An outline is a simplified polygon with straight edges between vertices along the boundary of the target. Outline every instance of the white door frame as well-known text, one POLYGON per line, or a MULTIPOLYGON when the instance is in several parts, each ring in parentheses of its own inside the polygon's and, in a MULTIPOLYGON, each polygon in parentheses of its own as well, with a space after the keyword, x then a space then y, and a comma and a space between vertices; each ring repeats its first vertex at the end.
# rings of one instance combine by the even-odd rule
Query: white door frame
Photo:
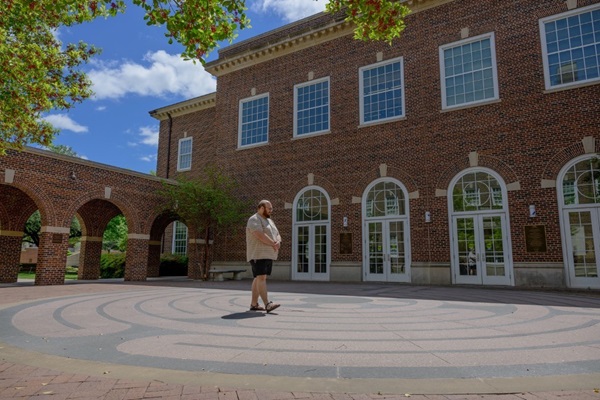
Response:
MULTIPOLYGON (((451 262, 451 277, 453 285, 462 283, 471 284, 499 285, 514 286, 515 283, 512 257, 512 247, 507 190, 504 180, 494 171, 490 169, 482 167, 473 167, 461 171, 451 180, 448 190, 448 211, 450 238, 451 262), (485 260, 480 259, 485 255, 481 250, 483 243, 483 237, 476 237, 476 242, 479 242, 479 258, 477 264, 480 272, 478 276, 471 278, 466 278, 460 275, 460 261, 458 251, 458 239, 456 236, 456 218, 469 218, 471 217, 476 219, 476 229, 483 217, 500 216, 503 230, 503 246, 505 274, 505 278, 489 277, 484 280, 485 270, 485 260), (453 190, 455 186, 462 177, 468 174, 477 172, 483 172, 489 174, 497 180, 501 188, 502 198, 502 209, 485 210, 477 211, 466 211, 454 212, 453 197, 453 190)), ((478 232, 482 235, 483 231, 478 232)))
POLYGON ((363 225, 362 229, 363 245, 363 280, 368 281, 411 282, 411 257, 410 234, 410 216, 408 196, 408 192, 405 186, 399 180, 389 177, 385 177, 372 181, 367 187, 363 193, 362 200, 362 205, 363 225), (402 191, 404 196, 404 206, 405 214, 401 215, 393 215, 367 218, 367 197, 372 188, 380 182, 388 182, 396 184, 402 191), (390 270, 391 263, 389 258, 391 257, 389 239, 389 222, 400 221, 404 223, 404 238, 405 270, 404 274, 392 274, 390 270), (384 273, 380 275, 370 274, 369 269, 369 228, 368 226, 370 222, 382 222, 382 232, 385 248, 384 250, 384 273))
POLYGON ((298 192, 294 200, 292 210, 293 216, 292 239, 292 261, 291 265, 292 271, 292 280, 310 280, 327 281, 330 279, 331 261, 331 200, 327 192, 322 188, 318 186, 308 186, 298 192), (311 221, 297 221, 297 211, 298 201, 307 190, 317 190, 321 192, 327 200, 328 220, 311 221), (326 237, 327 241, 326 248, 326 272, 317 274, 314 270, 314 234, 316 226, 326 226, 326 237), (309 271, 305 273, 297 271, 298 249, 298 227, 308 227, 309 231, 308 253, 309 271))
POLYGON ((569 212, 574 211, 578 212, 587 211, 591 212, 596 260, 598 270, 600 270, 600 204, 577 204, 565 206, 564 201, 564 190, 563 181, 566 173, 576 164, 582 161, 596 157, 599 157, 595 154, 587 154, 575 158, 566 163, 560 171, 557 178, 556 188, 559 213, 559 218, 562 247, 565 281, 566 287, 579 288, 592 288, 596 289, 600 288, 600 277, 594 278, 580 278, 575 276, 574 261, 572 251, 572 240, 570 232, 570 225, 568 217, 569 212))
POLYGON ((504 212, 499 213, 489 212, 480 213, 462 214, 458 214, 453 217, 453 222, 452 227, 454 235, 452 244, 453 248, 453 275, 454 283, 459 284, 502 285, 512 285, 511 274, 507 267, 507 263, 506 250, 509 244, 504 233, 507 229, 506 216, 504 212), (487 257, 485 245, 484 218, 490 218, 499 217, 501 226, 503 247, 503 263, 505 270, 505 275, 501 276, 497 276, 487 275, 487 257), (456 237, 457 219, 473 219, 474 224, 473 228, 475 237, 474 244, 474 257, 471 261, 469 255, 464 259, 460 259, 458 252, 458 238, 456 237), (461 274, 461 266, 467 270, 467 274, 461 274), (470 274, 468 270, 473 270, 475 274, 470 274))

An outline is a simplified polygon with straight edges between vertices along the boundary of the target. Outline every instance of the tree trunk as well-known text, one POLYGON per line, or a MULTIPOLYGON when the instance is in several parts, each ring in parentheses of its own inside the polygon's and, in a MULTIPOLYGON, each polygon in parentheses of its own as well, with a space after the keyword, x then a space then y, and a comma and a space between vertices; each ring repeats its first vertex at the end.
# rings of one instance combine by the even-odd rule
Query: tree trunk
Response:
POLYGON ((206 227, 204 231, 205 235, 204 236, 205 243, 204 244, 204 251, 203 258, 202 262, 203 266, 202 272, 204 280, 208 280, 209 276, 208 272, 210 268, 210 228, 206 227))

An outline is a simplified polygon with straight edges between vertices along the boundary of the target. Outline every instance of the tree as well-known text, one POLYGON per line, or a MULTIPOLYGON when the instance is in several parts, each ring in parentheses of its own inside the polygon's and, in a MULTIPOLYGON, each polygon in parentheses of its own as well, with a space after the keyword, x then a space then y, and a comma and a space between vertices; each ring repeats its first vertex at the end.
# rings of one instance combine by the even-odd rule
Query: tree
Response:
POLYGON ((50 144, 47 149, 55 153, 69 156, 74 157, 79 157, 79 156, 73 148, 69 146, 65 145, 58 145, 50 144))
MULTIPOLYGON (((66 44, 64 48, 54 34, 59 27, 76 25, 102 17, 114 16, 126 9, 125 0, 1 0, 0 5, 0 103, 0 156, 10 149, 19 149, 28 144, 50 145, 58 130, 41 118, 45 113, 55 110, 66 110, 92 96, 91 82, 79 67, 100 51, 84 42, 66 44)), ((135 5, 145 9, 145 19, 148 25, 164 26, 169 43, 176 41, 183 45, 182 57, 203 63, 208 53, 224 41, 232 41, 237 35, 237 31, 250 27, 250 22, 245 13, 245 0, 130 0, 135 5)), ((382 40, 390 42, 404 30, 404 19, 410 10, 399 0, 330 0, 326 10, 333 13, 345 11, 349 22, 356 24, 355 37, 364 40, 382 40)))
POLYGON ((165 183, 159 194, 165 198, 163 209, 177 215, 188 228, 188 236, 192 239, 203 239, 204 243, 201 254, 201 246, 197 240, 191 243, 191 249, 196 255, 195 259, 200 260, 199 269, 201 279, 207 279, 210 267, 211 253, 211 240, 220 231, 239 224, 244 219, 249 207, 248 203, 235 196, 238 185, 234 179, 224 174, 222 170, 212 166, 207 166, 199 178, 192 180, 180 176, 176 185, 165 183))
POLYGON ((126 251, 128 227, 125 217, 121 214, 113 218, 107 225, 104 231, 103 236, 102 249, 110 252, 112 250, 118 250, 122 252, 126 251))

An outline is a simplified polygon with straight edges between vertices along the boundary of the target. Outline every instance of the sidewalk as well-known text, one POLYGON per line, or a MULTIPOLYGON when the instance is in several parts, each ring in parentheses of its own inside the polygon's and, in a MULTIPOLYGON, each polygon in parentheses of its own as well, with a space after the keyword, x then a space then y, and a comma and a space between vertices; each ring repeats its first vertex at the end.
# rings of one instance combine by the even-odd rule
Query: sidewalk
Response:
POLYGON ((199 282, 176 278, 137 283, 109 282, 83 282, 41 287, 24 284, 0 286, 0 398, 103 399, 326 399, 563 399, 600 399, 600 296, 593 294, 477 288, 425 287, 367 283, 355 284, 291 282, 269 282, 270 296, 283 306, 272 314, 247 312, 250 281, 199 282))

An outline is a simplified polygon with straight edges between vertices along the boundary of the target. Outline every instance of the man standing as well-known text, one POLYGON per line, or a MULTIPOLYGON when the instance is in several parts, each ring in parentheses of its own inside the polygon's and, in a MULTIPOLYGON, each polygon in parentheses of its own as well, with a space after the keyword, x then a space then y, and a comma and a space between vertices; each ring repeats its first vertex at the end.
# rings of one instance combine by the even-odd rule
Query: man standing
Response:
POLYGON ((267 200, 261 200, 257 208, 257 212, 249 218, 246 230, 247 258, 251 265, 254 278, 252 285, 252 294, 250 310, 259 311, 266 310, 267 314, 280 306, 268 300, 267 286, 266 282, 267 276, 271 274, 272 270, 273 261, 277 259, 279 249, 281 245, 281 238, 277 229, 274 223, 270 218, 273 210, 272 204, 267 200), (257 303, 260 296, 265 306, 264 308, 257 303))

